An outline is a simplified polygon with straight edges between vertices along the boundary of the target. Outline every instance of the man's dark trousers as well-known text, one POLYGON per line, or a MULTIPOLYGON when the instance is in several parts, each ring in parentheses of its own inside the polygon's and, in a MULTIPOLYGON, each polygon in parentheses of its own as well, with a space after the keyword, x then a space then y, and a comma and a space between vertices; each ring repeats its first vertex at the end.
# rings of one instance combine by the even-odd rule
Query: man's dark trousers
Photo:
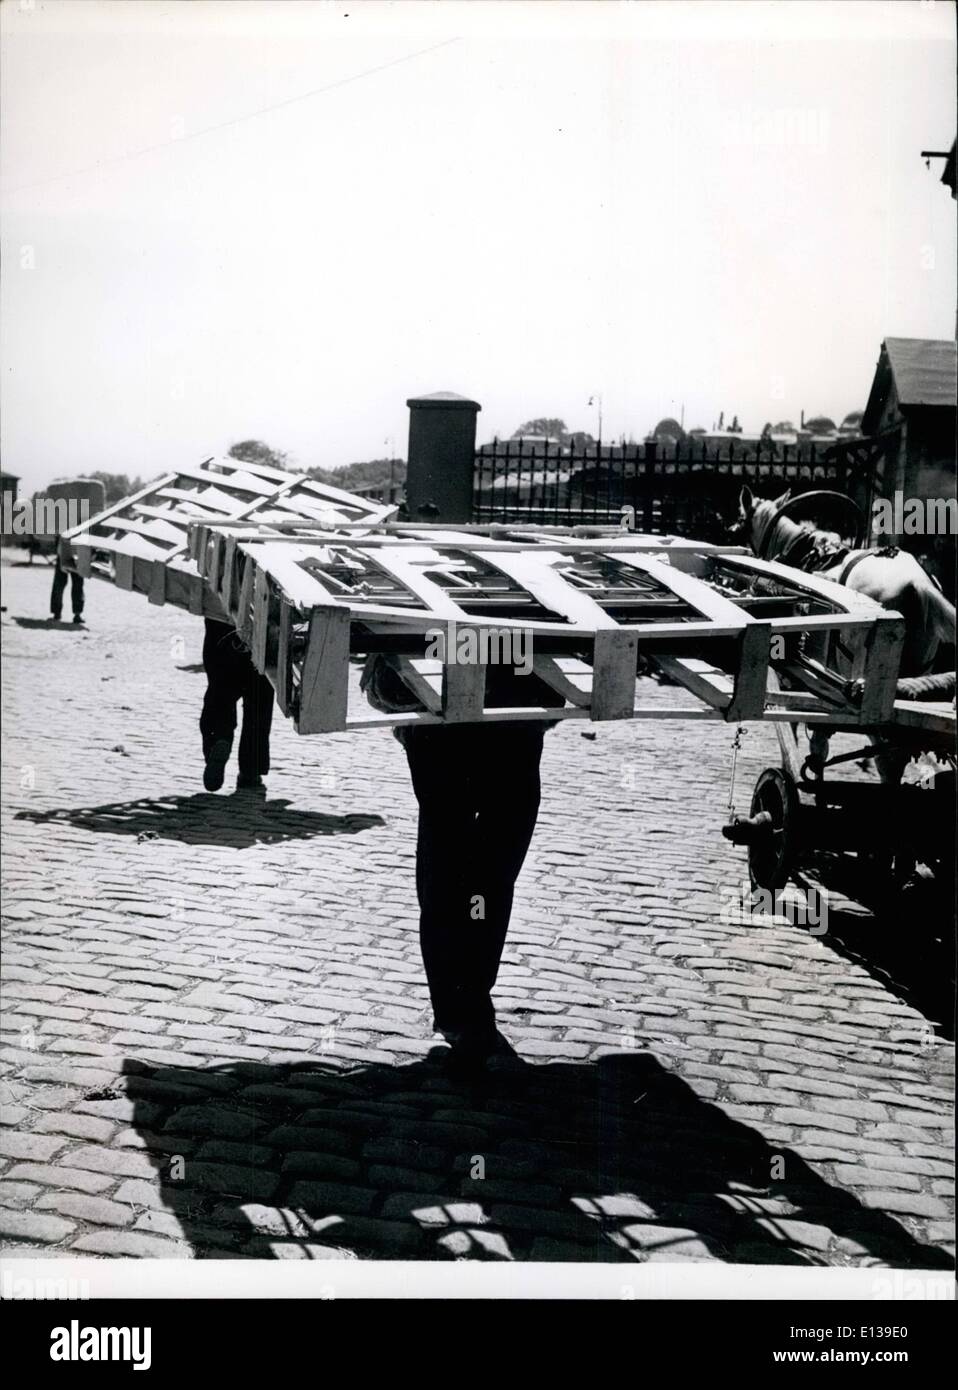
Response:
POLYGON ((212 746, 218 739, 232 742, 237 720, 237 703, 241 699, 243 703, 242 727, 238 752, 239 775, 243 778, 263 777, 269 772, 269 741, 273 709, 273 690, 268 680, 256 671, 249 653, 231 624, 206 618, 203 652, 203 663, 208 682, 200 722, 204 758, 208 758, 212 746))
POLYGON ((540 799, 539 769, 544 733, 542 724, 526 722, 511 724, 477 724, 440 728, 411 728, 401 731, 419 807, 416 877, 420 911, 420 943, 437 1030, 486 1032, 495 1026, 495 1013, 490 994, 496 979, 511 914, 514 887, 534 831, 540 799))
POLYGON ((59 558, 55 558, 50 604, 52 617, 56 620, 61 620, 63 601, 68 578, 70 582, 72 611, 74 618, 81 617, 84 606, 84 580, 78 573, 68 572, 61 567, 59 558))

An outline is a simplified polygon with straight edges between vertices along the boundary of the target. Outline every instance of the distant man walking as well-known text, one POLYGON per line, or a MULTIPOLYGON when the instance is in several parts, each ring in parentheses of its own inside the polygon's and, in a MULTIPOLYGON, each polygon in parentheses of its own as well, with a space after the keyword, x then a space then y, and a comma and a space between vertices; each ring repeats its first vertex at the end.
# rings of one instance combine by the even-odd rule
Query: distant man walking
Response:
POLYGON ((74 533, 78 525, 92 525, 106 506, 106 494, 103 481, 98 478, 57 479, 33 497, 34 529, 32 538, 31 563, 34 547, 46 551, 48 543, 53 541, 54 571, 50 600, 51 615, 54 621, 61 622, 64 596, 69 576, 73 625, 82 625, 85 595, 84 579, 74 568, 66 569, 64 562, 72 566, 74 562, 69 536, 74 533))
POLYGON ((61 566, 59 548, 55 554, 53 580, 50 599, 51 615, 54 621, 61 621, 64 595, 69 577, 71 594, 72 620, 75 625, 82 625, 84 604, 84 580, 78 573, 66 570, 61 566))

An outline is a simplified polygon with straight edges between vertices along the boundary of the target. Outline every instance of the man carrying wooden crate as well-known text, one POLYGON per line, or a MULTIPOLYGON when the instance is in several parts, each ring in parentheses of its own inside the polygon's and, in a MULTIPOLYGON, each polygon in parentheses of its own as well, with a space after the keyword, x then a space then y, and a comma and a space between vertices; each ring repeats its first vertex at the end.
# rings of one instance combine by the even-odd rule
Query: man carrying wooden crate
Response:
MULTIPOLYGON (((516 1055, 498 1029, 492 997, 510 920, 515 886, 535 829, 540 801, 540 763, 545 733, 556 721, 537 720, 502 723, 470 723, 442 726, 401 726, 394 731, 405 751, 419 808, 415 882, 420 908, 420 943, 436 1028, 450 1045, 452 1066, 466 1074, 482 1070, 493 1058, 516 1055)), ((485 702, 487 708, 523 705, 559 706, 563 698, 533 675, 519 676, 512 667, 487 667, 485 702)), ((373 706, 391 714, 421 708, 386 657, 370 657, 363 675, 363 690, 373 706)))
POLYGON ((223 786, 226 765, 231 754, 237 719, 237 703, 242 700, 242 723, 238 753, 237 792, 266 796, 265 778, 270 768, 270 733, 273 709, 273 688, 267 679, 256 671, 248 649, 230 622, 206 617, 203 651, 203 664, 208 681, 200 721, 204 762, 203 784, 207 791, 216 792, 223 786))

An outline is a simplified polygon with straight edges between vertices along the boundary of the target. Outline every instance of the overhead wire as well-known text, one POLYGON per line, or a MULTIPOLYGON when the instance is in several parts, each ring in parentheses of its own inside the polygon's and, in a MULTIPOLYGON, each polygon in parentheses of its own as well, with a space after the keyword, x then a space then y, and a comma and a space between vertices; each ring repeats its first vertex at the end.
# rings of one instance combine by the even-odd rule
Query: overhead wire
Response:
POLYGON ((128 152, 97 161, 93 164, 57 175, 17 185, 3 191, 8 195, 78 177, 176 145, 182 145, 188 142, 319 96, 429 54, 459 41, 458 37, 454 37, 316 88, 226 120, 128 152))

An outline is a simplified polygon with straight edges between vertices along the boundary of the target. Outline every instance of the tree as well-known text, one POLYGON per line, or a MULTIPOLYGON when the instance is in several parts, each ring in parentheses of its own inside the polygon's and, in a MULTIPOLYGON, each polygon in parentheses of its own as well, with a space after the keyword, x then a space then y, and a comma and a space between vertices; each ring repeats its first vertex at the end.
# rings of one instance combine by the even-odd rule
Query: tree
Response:
POLYGON ((306 470, 306 475, 316 481, 348 491, 360 486, 369 485, 401 484, 406 478, 406 465, 404 460, 382 458, 366 461, 349 463, 336 469, 327 469, 317 466, 306 470))
POLYGON ((144 484, 139 476, 131 480, 129 476, 124 474, 117 474, 105 471, 96 471, 87 475, 92 479, 102 482, 104 487, 105 501, 105 506, 109 507, 119 502, 128 496, 142 489, 144 484))
POLYGON ((288 465, 288 455, 284 452, 272 449, 260 440, 245 440, 233 444, 228 451, 228 457, 244 462, 280 469, 285 469, 288 465))
POLYGON ((555 438, 565 442, 569 432, 564 419, 540 417, 523 423, 510 438, 517 439, 523 436, 535 436, 555 438))

